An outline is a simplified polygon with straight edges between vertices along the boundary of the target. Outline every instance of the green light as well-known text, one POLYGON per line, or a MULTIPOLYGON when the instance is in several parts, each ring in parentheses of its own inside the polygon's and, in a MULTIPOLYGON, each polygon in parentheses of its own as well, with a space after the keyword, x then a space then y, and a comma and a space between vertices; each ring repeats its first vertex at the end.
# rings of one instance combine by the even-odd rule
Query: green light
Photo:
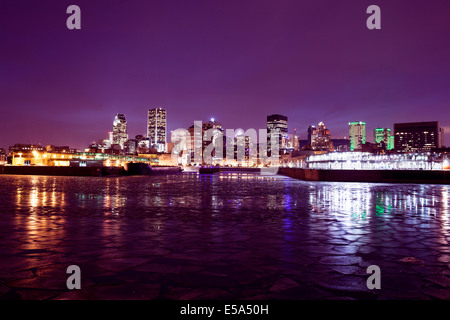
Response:
POLYGON ((365 122, 360 121, 358 122, 349 122, 350 132, 349 131, 350 143, 350 150, 352 151, 358 148, 359 150, 366 142, 366 135, 365 122))
POLYGON ((364 122, 349 122, 349 125, 366 125, 366 123, 364 122))
POLYGON ((387 149, 388 150, 393 150, 394 148, 394 136, 389 136, 388 140, 387 149))

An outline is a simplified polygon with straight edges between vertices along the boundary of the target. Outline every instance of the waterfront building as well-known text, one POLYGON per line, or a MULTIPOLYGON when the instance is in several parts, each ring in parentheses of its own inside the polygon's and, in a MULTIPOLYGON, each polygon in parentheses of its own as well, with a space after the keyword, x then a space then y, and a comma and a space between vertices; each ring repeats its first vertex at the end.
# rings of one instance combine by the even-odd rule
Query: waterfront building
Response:
POLYGON ((94 142, 89 145, 89 148, 95 149, 104 150, 110 149, 112 144, 111 145, 112 138, 107 138, 109 139, 101 139, 95 142, 94 142))
POLYGON ((16 144, 13 146, 9 147, 9 149, 10 153, 15 152, 31 153, 33 151, 44 151, 45 149, 44 147, 38 144, 35 145, 31 144, 16 144))
POLYGON ((144 156, 124 155, 111 153, 95 152, 80 152, 72 153, 48 152, 44 150, 39 151, 33 150, 26 152, 19 152, 15 151, 11 152, 11 157, 12 165, 17 166, 39 166, 62 167, 124 167, 130 163, 136 163, 155 164, 155 157, 144 156))
POLYGON ((135 139, 130 139, 128 140, 127 140, 124 147, 126 155, 127 154, 136 154, 137 152, 137 140, 135 139))
POLYGON ((303 168, 330 170, 449 170, 449 154, 445 153, 419 153, 397 154, 380 154, 376 155, 368 152, 335 152, 317 155, 312 155, 307 157, 303 168))
POLYGON ((113 124, 112 143, 118 145, 123 149, 125 145, 125 143, 128 139, 127 128, 127 122, 124 114, 116 114, 113 124))
POLYGON ((142 135, 136 135, 135 138, 137 146, 136 146, 138 154, 139 153, 145 153, 149 152, 152 145, 151 140, 149 137, 145 137, 142 135))
POLYGON ((435 149, 443 148, 444 129, 439 126, 439 121, 433 121, 431 122, 398 123, 394 124, 394 144, 396 152, 406 152, 429 151, 435 149))
POLYGON ((349 122, 349 129, 350 147, 350 151, 361 150, 364 143, 365 145, 366 141, 366 123, 361 121, 357 122, 349 122))
POLYGON ((0 149, 0 165, 3 165, 7 163, 7 157, 5 149, 1 148, 0 149))
POLYGON ((148 111, 147 126, 147 136, 150 140, 152 145, 151 146, 155 148, 159 152, 166 152, 167 134, 167 113, 165 109, 159 108, 155 108, 148 111))
POLYGON ((279 149, 279 155, 287 153, 287 148, 286 139, 288 131, 288 118, 285 116, 277 114, 267 116, 267 139, 268 143, 267 144, 268 154, 270 157, 272 148, 270 141, 272 136, 278 137, 279 149))
POLYGON ((46 146, 46 150, 47 152, 62 153, 75 153, 79 151, 76 149, 71 148, 68 146, 60 146, 48 145, 46 146))

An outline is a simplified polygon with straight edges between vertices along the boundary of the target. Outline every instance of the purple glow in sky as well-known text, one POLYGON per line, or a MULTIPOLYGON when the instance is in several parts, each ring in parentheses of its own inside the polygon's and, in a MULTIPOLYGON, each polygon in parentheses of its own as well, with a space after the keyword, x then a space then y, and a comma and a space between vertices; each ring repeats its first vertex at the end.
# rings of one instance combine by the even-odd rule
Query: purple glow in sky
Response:
POLYGON ((366 121, 369 141, 375 127, 392 127, 395 122, 439 120, 447 132, 445 144, 450 146, 450 22, 450 1, 446 0, 378 0, 316 1, 288 0, 191 0, 121 0, 52 0, 26 1, 18 0, 3 2, 0 14, 0 147, 6 148, 15 143, 35 143, 61 145, 84 148, 93 141, 107 137, 116 113, 124 113, 128 121, 129 135, 146 134, 146 117, 148 109, 161 106, 167 109, 168 129, 187 128, 196 120, 206 121, 213 117, 227 128, 265 128, 266 115, 277 113, 289 116, 289 130, 297 129, 301 139, 305 139, 308 125, 324 121, 334 138, 348 136, 348 121, 366 121), (373 3, 381 7, 382 30, 366 29, 367 7, 373 3), (81 8, 81 30, 66 29, 67 7, 73 3, 81 8))

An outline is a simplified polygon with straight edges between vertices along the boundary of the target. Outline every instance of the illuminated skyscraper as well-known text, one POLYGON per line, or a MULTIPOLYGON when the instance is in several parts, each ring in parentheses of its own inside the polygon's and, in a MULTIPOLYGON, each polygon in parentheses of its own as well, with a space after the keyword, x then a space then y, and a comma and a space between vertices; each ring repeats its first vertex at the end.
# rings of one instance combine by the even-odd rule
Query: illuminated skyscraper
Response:
POLYGON ((377 144, 384 144, 384 148, 387 150, 392 150, 394 147, 394 138, 391 134, 391 129, 387 128, 377 128, 375 129, 374 130, 374 143, 377 144))
POLYGON ((360 122, 351 122, 350 121, 349 126, 350 150, 353 151, 362 149, 362 145, 366 143, 366 123, 364 122, 358 121, 360 122))
MULTIPOLYGON (((205 123, 201 122, 196 123, 187 129, 190 135, 191 141, 191 153, 190 155, 193 160, 195 159, 195 154, 197 153, 199 162, 194 162, 200 165, 203 161, 203 152, 207 146, 212 143, 215 145, 220 145, 218 139, 222 140, 222 149, 223 147, 223 130, 221 123, 212 118, 211 120, 205 123), (215 129, 215 131, 210 140, 203 138, 207 130, 212 130, 215 129)), ((212 153, 212 159, 215 161, 221 159, 223 154, 223 148, 221 157, 216 157, 216 152, 220 154, 216 149, 212 153)))
POLYGON ((148 110, 147 135, 150 139, 150 142, 153 147, 157 149, 158 152, 166 152, 166 145, 167 139, 166 135, 167 129, 166 110, 159 108, 148 110))
POLYGON ((267 128, 268 150, 268 154, 271 154, 271 142, 270 144, 271 137, 275 135, 278 136, 279 146, 279 151, 281 155, 286 152, 287 147, 286 143, 286 139, 288 131, 288 118, 285 116, 277 114, 273 115, 267 116, 267 128))
POLYGON ((438 120, 431 122, 400 123, 394 124, 394 129, 395 149, 400 152, 429 151, 433 149, 440 148, 443 146, 443 128, 440 128, 438 120))
POLYGON ((317 127, 313 126, 309 126, 308 131, 308 139, 309 145, 312 150, 328 151, 332 151, 334 150, 329 129, 327 129, 323 122, 320 122, 317 127))
POLYGON ((312 144, 314 137, 316 134, 317 130, 315 126, 311 125, 308 127, 307 136, 307 144, 310 148, 312 145, 312 144))
POLYGON ((124 148, 125 143, 128 139, 127 128, 127 122, 124 114, 116 114, 115 119, 113 123, 112 142, 114 144, 120 145, 121 148, 124 148))
POLYGON ((390 135, 388 139, 387 150, 393 150, 395 146, 395 137, 392 135, 390 135))

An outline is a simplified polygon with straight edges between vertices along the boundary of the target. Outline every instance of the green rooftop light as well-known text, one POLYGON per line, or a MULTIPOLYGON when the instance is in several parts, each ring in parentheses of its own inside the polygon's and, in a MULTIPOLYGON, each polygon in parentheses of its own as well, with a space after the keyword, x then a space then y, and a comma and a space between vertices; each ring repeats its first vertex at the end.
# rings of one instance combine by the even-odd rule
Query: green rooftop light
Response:
POLYGON ((358 121, 360 122, 349 122, 349 125, 366 125, 366 123, 364 122, 358 121))

